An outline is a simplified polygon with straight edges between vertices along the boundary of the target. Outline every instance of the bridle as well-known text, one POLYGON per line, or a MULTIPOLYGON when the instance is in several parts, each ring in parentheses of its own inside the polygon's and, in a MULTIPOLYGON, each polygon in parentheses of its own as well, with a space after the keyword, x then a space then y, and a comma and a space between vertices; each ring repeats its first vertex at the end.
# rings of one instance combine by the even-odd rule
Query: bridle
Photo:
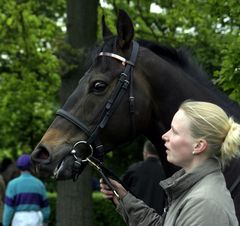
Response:
POLYGON ((57 116, 60 116, 72 123, 83 131, 87 136, 87 141, 78 141, 75 143, 71 152, 75 160, 76 164, 81 162, 82 160, 77 157, 77 146, 83 144, 88 145, 90 150, 93 154, 94 159, 99 160, 102 162, 104 153, 106 151, 100 140, 99 135, 99 131, 104 128, 113 114, 117 108, 124 95, 129 87, 129 107, 131 122, 132 131, 135 131, 134 112, 134 107, 133 84, 133 71, 138 53, 139 48, 139 44, 133 40, 132 45, 132 50, 131 55, 129 60, 128 60, 121 56, 114 53, 104 52, 100 52, 97 57, 110 57, 121 62, 125 66, 124 70, 120 75, 117 83, 115 88, 112 92, 111 96, 106 103, 102 111, 99 122, 93 130, 91 130, 80 120, 63 109, 59 109, 56 113, 57 116))

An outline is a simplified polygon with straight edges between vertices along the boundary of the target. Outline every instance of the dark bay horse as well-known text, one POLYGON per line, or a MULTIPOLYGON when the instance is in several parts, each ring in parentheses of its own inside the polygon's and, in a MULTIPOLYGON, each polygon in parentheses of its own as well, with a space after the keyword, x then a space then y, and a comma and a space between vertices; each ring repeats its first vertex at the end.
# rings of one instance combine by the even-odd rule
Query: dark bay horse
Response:
MULTIPOLYGON (((104 153, 120 145, 131 141, 139 135, 143 134, 155 144, 160 150, 160 155, 165 171, 168 176, 175 172, 176 168, 167 162, 165 150, 160 136, 170 128, 170 124, 173 116, 182 102, 187 99, 209 101, 218 104, 236 119, 240 121, 240 107, 234 103, 224 94, 211 84, 202 70, 182 51, 158 45, 148 42, 133 41, 134 31, 132 21, 124 11, 119 11, 117 23, 117 35, 113 36, 103 20, 103 44, 98 50, 91 66, 81 79, 77 87, 61 109, 57 112, 57 116, 33 152, 32 159, 38 171, 47 176, 54 175, 56 179, 71 179, 76 172, 80 173, 85 164, 77 161, 79 167, 75 167, 76 159, 80 158, 91 149, 95 157, 102 160, 104 153)), ((234 200, 238 217, 240 220, 240 190, 239 179, 240 161, 236 158, 225 171, 225 178, 234 200)))

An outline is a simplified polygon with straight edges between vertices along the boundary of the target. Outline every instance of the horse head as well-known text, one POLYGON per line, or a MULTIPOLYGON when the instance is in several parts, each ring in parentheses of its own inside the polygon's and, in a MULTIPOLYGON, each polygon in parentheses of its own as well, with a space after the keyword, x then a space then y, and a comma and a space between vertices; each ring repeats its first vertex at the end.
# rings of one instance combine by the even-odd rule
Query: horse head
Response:
MULTIPOLYGON (((133 41, 134 31, 132 22, 129 17, 125 12, 120 10, 117 21, 117 35, 113 36, 105 23, 104 16, 102 21, 103 43, 95 57, 91 66, 80 80, 78 85, 61 109, 57 111, 56 117, 36 147, 32 154, 32 160, 39 172, 46 176, 54 174, 56 179, 69 179, 73 177, 73 172, 75 168, 76 159, 84 159, 92 154, 101 161, 105 153, 119 145, 127 142, 136 137, 139 132, 147 126, 150 117, 151 111, 145 111, 150 108, 151 100, 145 97, 150 95, 143 77, 137 69, 139 64, 137 58, 139 54, 139 47, 137 43, 133 41), (138 98, 134 98, 137 94, 138 98)), ((82 161, 78 161, 78 166, 77 170, 79 174, 86 164, 82 161)))

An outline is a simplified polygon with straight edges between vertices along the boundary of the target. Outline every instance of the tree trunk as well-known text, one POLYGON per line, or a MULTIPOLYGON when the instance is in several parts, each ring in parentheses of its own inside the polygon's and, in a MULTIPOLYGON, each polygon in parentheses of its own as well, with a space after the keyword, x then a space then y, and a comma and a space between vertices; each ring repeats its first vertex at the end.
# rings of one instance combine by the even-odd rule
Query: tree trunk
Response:
MULTIPOLYGON (((61 181, 57 183, 57 190, 58 194, 57 201, 57 207, 56 226, 93 226, 92 200, 91 195, 92 190, 91 185, 91 168, 87 166, 76 182, 68 181, 61 181)), ((96 42, 97 26, 97 14, 98 0, 67 0, 67 41, 71 46, 74 49, 84 53, 87 48, 91 46, 96 42), (83 47, 84 51, 80 51, 83 47)), ((62 105, 67 98, 75 88, 79 80, 86 70, 84 67, 85 56, 80 55, 77 61, 80 62, 77 68, 69 72, 62 77, 62 86, 60 90, 60 98, 62 105)))
POLYGON ((58 194, 57 201, 57 207, 56 226, 92 226, 93 224, 92 200, 91 197, 92 192, 91 185, 91 170, 89 166, 88 166, 79 177, 76 182, 70 181, 59 181, 57 185, 58 194))
POLYGON ((67 3, 67 26, 68 42, 73 48, 90 47, 96 41, 97 27, 97 12, 98 0, 68 0, 67 3))

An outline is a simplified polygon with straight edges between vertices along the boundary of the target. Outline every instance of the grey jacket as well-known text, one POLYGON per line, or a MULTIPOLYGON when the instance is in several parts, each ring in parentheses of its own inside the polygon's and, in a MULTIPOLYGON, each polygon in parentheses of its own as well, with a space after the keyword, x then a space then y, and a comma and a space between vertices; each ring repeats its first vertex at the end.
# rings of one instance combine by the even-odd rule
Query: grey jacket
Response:
POLYGON ((172 177, 160 182, 161 185, 164 189, 168 197, 168 209, 165 216, 158 215, 153 209, 149 208, 146 204, 129 193, 121 200, 117 210, 123 217, 128 226, 134 226, 211 226, 239 226, 235 213, 234 205, 230 194, 226 187, 224 176, 222 174, 220 165, 217 159, 209 159, 202 165, 196 168, 191 172, 186 174, 184 170, 177 171, 172 177))

